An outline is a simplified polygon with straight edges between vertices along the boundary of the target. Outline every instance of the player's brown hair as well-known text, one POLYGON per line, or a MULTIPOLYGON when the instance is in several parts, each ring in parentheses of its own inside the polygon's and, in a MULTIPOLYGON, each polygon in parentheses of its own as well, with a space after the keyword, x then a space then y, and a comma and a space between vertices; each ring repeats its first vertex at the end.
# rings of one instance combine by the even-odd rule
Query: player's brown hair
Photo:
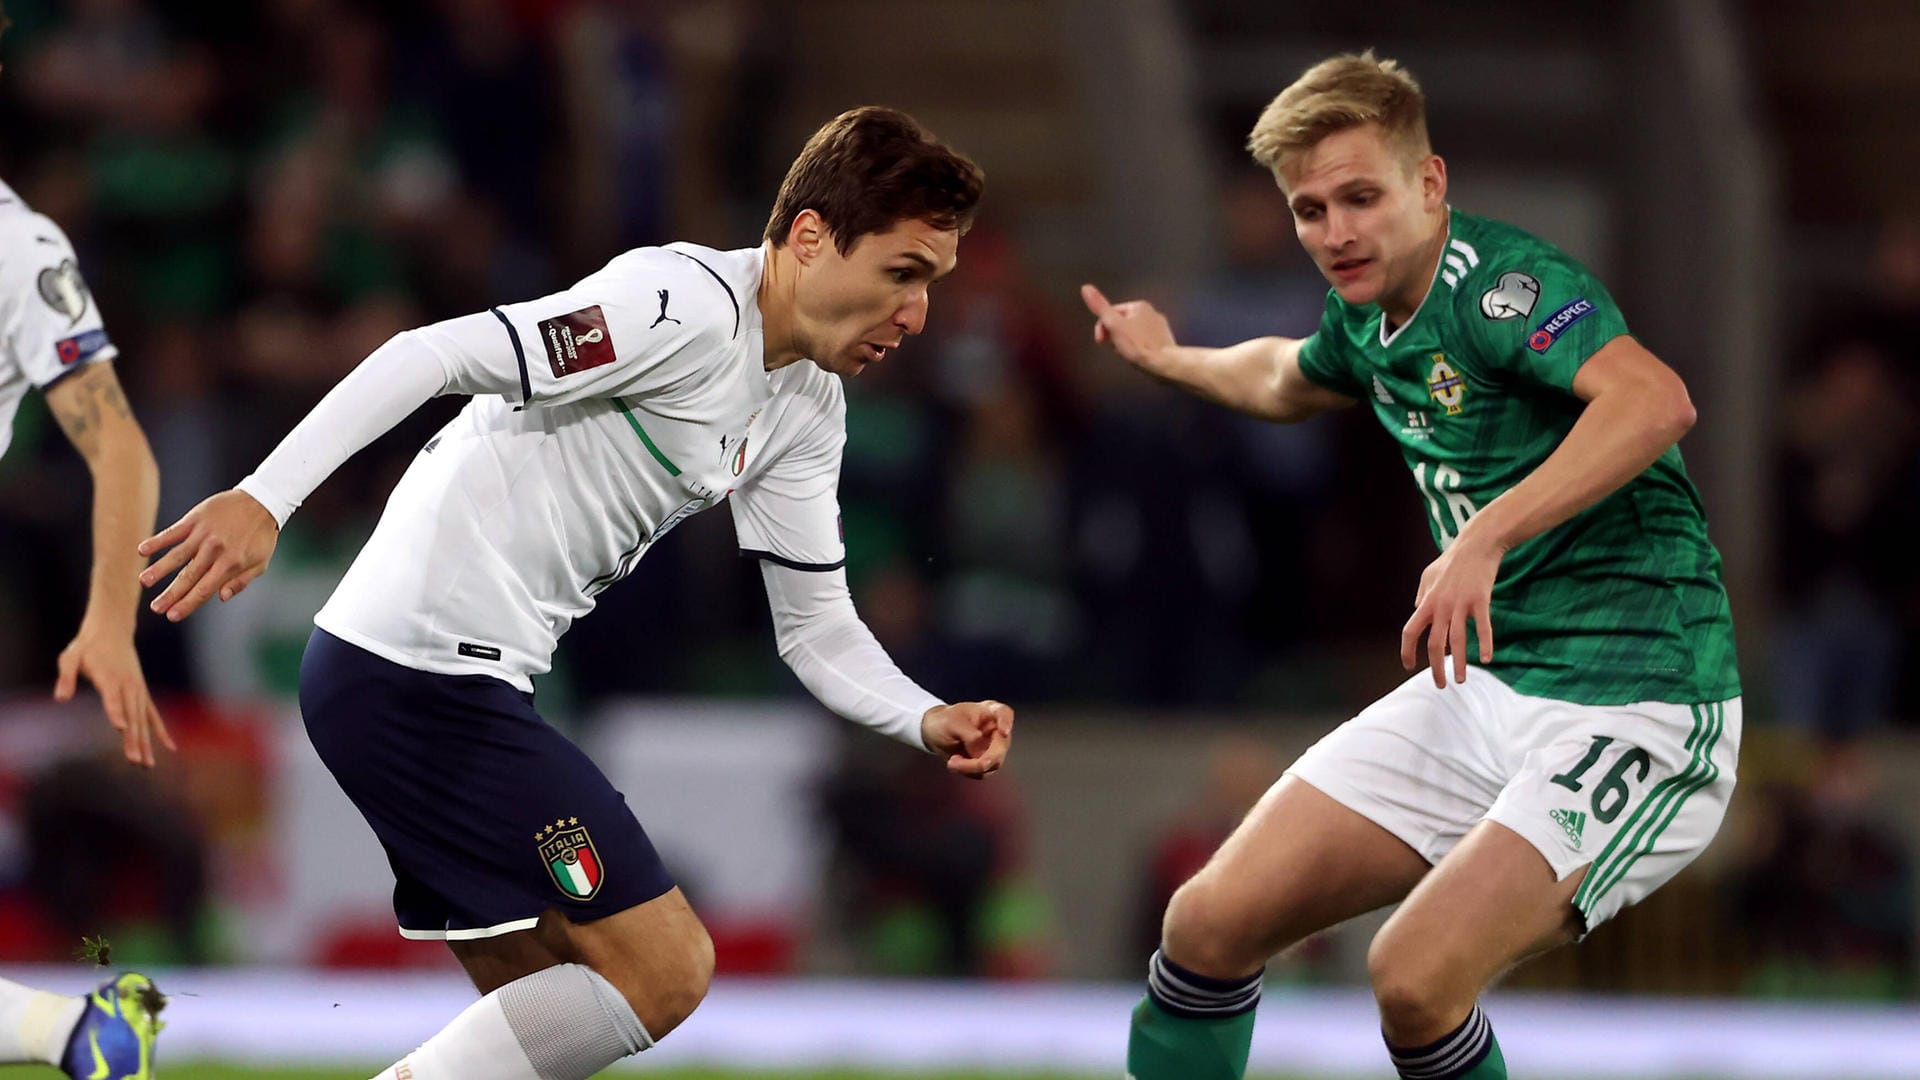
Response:
POLYGON ((1377 125, 1409 166, 1431 153, 1426 124, 1424 95, 1414 78, 1393 59, 1381 60, 1370 49, 1362 53, 1337 55, 1315 64, 1272 100, 1253 127, 1247 145, 1254 158, 1277 176, 1286 157, 1310 149, 1333 133, 1368 124, 1377 125))
POLYGON ((833 235, 837 249, 845 256, 863 235, 886 231, 902 220, 919 220, 964 234, 969 229, 984 189, 985 175, 974 162, 935 140, 919 123, 902 111, 867 105, 842 113, 817 130, 808 140, 781 184, 764 236, 777 247, 784 244, 795 220, 804 209, 816 210, 833 235))
POLYGON ((4 3, 0 3, 0 36, 3 36, 7 29, 12 25, 4 10, 4 3))

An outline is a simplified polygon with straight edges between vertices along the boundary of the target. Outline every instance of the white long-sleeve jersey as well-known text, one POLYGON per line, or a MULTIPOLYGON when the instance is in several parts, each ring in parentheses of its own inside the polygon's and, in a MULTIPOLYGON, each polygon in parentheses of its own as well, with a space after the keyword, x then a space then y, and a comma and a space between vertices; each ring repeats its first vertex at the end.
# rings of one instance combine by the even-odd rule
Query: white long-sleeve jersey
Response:
POLYGON ((108 339, 100 314, 78 268, 75 253, 66 235, 52 220, 31 210, 10 187, 0 182, 0 456, 9 448, 15 412, 30 385, 44 389, 87 364, 113 359, 118 352, 108 339))
POLYGON ((314 622, 338 637, 407 667, 441 673, 494 675, 524 690, 547 669, 560 636, 668 530, 692 514, 729 500, 741 551, 762 560, 780 653, 815 696, 838 713, 919 747, 921 715, 941 702, 900 673, 855 614, 846 586, 837 487, 845 435, 845 403, 840 379, 804 360, 767 373, 757 294, 767 252, 677 245, 628 251, 568 290, 403 333, 372 354, 240 485, 282 521, 341 462, 435 394, 460 392, 474 399, 422 449, 393 492, 376 530, 314 622))

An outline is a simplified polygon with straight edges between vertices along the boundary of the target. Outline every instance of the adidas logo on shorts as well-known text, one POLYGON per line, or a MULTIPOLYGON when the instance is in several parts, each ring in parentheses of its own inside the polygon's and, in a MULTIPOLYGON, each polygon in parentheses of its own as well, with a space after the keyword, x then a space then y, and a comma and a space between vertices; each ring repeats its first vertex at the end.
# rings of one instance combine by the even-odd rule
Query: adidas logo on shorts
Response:
POLYGON ((1583 812, 1556 809, 1550 811, 1549 815, 1563 830, 1572 846, 1576 851, 1581 848, 1583 828, 1588 816, 1583 812))

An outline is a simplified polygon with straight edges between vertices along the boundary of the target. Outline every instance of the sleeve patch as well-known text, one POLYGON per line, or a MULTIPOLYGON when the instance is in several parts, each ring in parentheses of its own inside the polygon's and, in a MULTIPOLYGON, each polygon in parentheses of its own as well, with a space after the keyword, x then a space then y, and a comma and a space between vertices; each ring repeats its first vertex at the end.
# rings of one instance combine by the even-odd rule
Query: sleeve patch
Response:
POLYGON ((91 359, 110 345, 109 339, 105 329, 93 329, 74 336, 58 340, 55 344, 55 350, 58 361, 63 367, 71 367, 91 359))
POLYGON ((552 373, 557 378, 613 363, 616 355, 601 307, 594 305, 568 314, 541 321, 538 327, 552 373))
POLYGON ((1479 308, 1486 319, 1497 321, 1530 317, 1541 291, 1540 282, 1530 275, 1517 271, 1509 271, 1502 274, 1495 287, 1482 294, 1479 308))
POLYGON ((88 308, 88 290, 73 259, 66 259, 56 266, 48 267, 39 272, 37 282, 39 294, 50 308, 67 318, 69 326, 77 324, 88 308))
POLYGON ((1598 310, 1597 306, 1585 296, 1572 301, 1555 312, 1531 332, 1527 340, 1527 347, 1536 353, 1544 354, 1569 328, 1598 310))

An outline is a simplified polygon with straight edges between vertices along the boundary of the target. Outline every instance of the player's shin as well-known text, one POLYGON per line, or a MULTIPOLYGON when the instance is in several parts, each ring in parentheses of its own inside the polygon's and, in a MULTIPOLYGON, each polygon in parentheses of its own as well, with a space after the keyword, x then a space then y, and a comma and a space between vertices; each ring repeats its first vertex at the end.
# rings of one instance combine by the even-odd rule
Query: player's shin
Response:
POLYGON ((378 1076, 374 1080, 585 1080, 622 1058, 650 1047, 654 1042, 623 996, 599 974, 581 964, 558 965, 508 983, 477 1001, 429 1041, 378 1076))
POLYGON ((1388 1048, 1399 1076, 1407 1080, 1507 1080, 1507 1072, 1502 1053, 1484 1012, 1477 1004, 1466 1020, 1452 1032, 1431 1044, 1410 1048, 1397 1047, 1388 1042, 1388 1048))
POLYGON ((1213 979, 1185 970, 1157 950, 1150 961, 1147 997, 1133 1011, 1126 1067, 1131 1080, 1239 1080, 1245 1073, 1263 971, 1238 980, 1213 979))

